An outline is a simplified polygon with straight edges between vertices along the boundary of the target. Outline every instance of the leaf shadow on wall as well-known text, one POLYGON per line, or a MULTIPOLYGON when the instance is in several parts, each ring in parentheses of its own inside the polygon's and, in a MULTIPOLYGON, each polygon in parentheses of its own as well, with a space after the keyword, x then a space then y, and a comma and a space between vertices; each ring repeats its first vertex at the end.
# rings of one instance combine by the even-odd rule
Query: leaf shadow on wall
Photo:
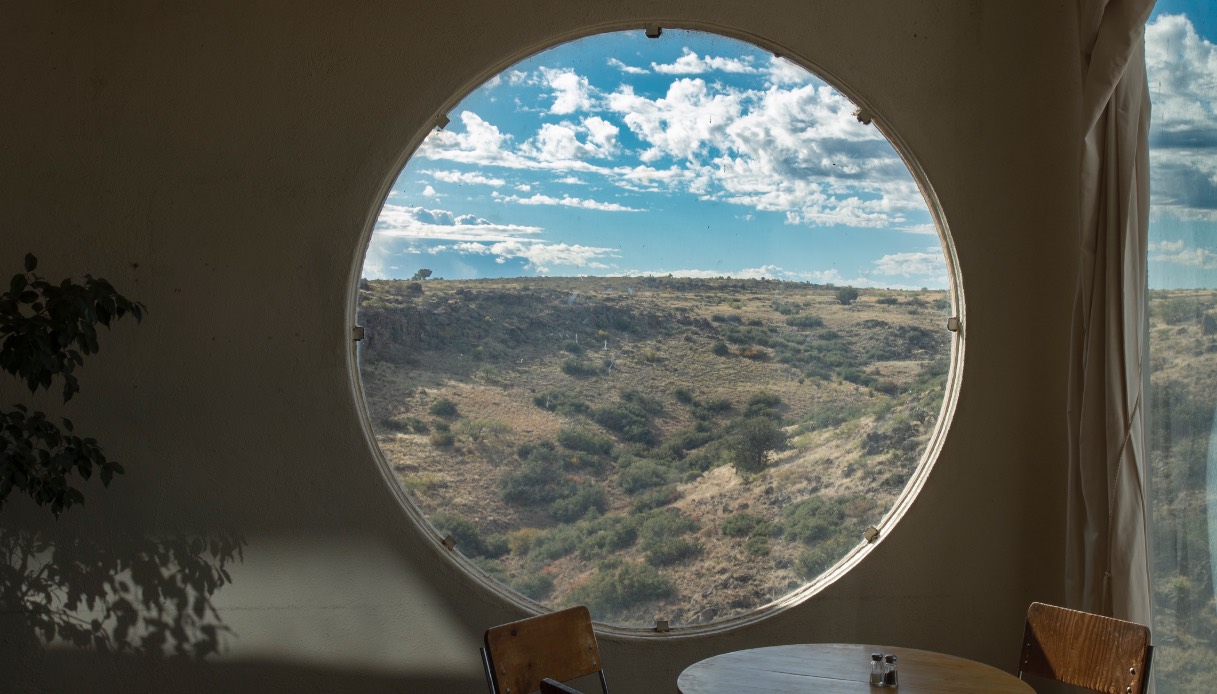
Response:
POLYGON ((212 604, 212 595, 232 581, 227 567, 243 560, 244 538, 234 534, 158 538, 118 533, 109 534, 102 542, 90 537, 51 537, 38 531, 25 529, 0 532, 0 639, 6 647, 19 647, 37 652, 48 646, 66 644, 103 653, 123 653, 154 657, 201 659, 224 649, 227 639, 234 636, 212 604))

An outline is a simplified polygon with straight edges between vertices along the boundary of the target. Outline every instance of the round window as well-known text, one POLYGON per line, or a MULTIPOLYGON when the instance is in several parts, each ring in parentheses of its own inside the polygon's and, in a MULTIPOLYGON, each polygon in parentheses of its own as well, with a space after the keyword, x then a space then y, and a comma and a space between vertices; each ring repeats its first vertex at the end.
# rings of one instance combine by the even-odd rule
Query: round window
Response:
POLYGON ((837 90, 795 64, 739 41, 700 32, 666 31, 657 39, 638 32, 600 34, 546 50, 504 71, 469 94, 408 161, 383 206, 368 247, 358 294, 359 319, 366 331, 359 364, 371 425, 385 460, 413 504, 493 581, 548 607, 585 603, 600 622, 628 626, 697 625, 747 614, 808 584, 864 543, 865 532, 891 512, 938 431, 952 352, 950 271, 928 207, 903 160, 868 117, 837 90))

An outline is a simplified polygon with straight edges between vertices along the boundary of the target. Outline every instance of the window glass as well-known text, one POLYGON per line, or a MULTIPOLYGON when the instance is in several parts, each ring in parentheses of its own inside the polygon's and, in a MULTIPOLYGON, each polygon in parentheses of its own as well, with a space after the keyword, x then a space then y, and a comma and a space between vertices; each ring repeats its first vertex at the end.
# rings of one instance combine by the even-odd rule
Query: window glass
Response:
POLYGON ((429 135, 401 172, 375 224, 359 289, 359 320, 366 330, 359 366, 372 427, 387 462, 415 506, 492 580, 547 606, 586 603, 600 622, 648 627, 665 618, 674 627, 703 624, 748 613, 808 583, 862 543, 866 527, 879 523, 908 484, 939 425, 951 356, 949 273, 943 247, 918 186, 890 142, 841 93, 796 65, 739 41, 697 32, 668 31, 652 40, 639 31, 592 36, 538 54, 498 74, 459 103, 446 127, 429 135))
POLYGON ((1153 110, 1151 133, 1151 215, 1149 253, 1150 406, 1149 412, 1154 593, 1154 670, 1159 692, 1213 692, 1213 663, 1217 655, 1217 627, 1212 566, 1217 518, 1217 354, 1217 185, 1217 49, 1212 42, 1217 30, 1209 3, 1160 0, 1146 32, 1147 65, 1153 110))

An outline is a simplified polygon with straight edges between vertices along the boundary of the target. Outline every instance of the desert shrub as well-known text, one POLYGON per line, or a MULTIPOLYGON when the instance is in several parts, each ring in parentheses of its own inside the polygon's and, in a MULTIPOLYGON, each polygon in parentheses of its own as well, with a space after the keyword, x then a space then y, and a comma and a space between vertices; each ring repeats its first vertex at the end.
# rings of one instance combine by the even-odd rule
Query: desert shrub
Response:
POLYGON ((841 287, 835 291, 835 297, 838 302, 843 305, 850 305, 861 295, 857 289, 850 287, 841 287))
POLYGON ((504 473, 500 480, 500 487, 503 499, 509 503, 521 505, 535 505, 548 504, 561 498, 569 497, 576 491, 575 486, 563 473, 562 465, 555 452, 542 448, 535 448, 517 467, 504 473))
POLYGON ((760 557, 769 555, 771 550, 770 545, 769 538, 764 536, 752 536, 745 542, 745 550, 750 556, 760 557))
POLYGON ((702 407, 709 412, 714 413, 723 413, 731 410, 733 406, 730 400, 726 398, 718 398, 716 399, 708 400, 702 403, 702 407))
POLYGON ((505 423, 495 420, 478 418, 470 420, 463 420, 457 423, 455 427, 457 434, 463 435, 475 442, 479 442, 491 437, 500 437, 510 432, 510 428, 505 423))
POLYGON ((556 437, 559 444, 568 449, 593 454, 606 455, 612 451, 613 442, 610 438, 589 430, 573 427, 565 427, 560 429, 556 437))
POLYGON ((842 380, 864 386, 869 386, 875 383, 877 380, 875 376, 860 369, 856 368, 845 368, 837 372, 842 380))
POLYGON ((457 416, 458 412, 456 404, 448 398, 440 398, 432 403, 429 408, 429 413, 434 416, 445 417, 453 417, 457 416))
POLYGON ((648 396, 637 390, 629 389, 621 392, 619 396, 622 402, 628 403, 638 407, 648 414, 656 415, 663 413, 663 402, 658 398, 648 396))
POLYGON ((528 554, 530 559, 546 562, 552 561, 568 555, 576 550, 582 538, 579 529, 574 525, 560 525, 542 533, 532 540, 528 554))
POLYGON ((786 434, 773 418, 759 415, 745 418, 734 425, 729 445, 729 451, 731 462, 740 473, 754 473, 762 471, 769 465, 769 453, 784 447, 786 440, 786 434))
POLYGON ((590 581, 573 591, 571 598, 573 602, 586 604, 596 617, 601 618, 612 613, 639 607, 646 603, 664 599, 675 595, 676 590, 672 582, 649 565, 634 563, 615 563, 609 562, 600 568, 590 581))
POLYGON ((772 302, 771 307, 774 311, 782 315, 789 316, 797 314, 802 310, 802 305, 797 303, 779 301, 778 299, 772 302))
POLYGON ((584 349, 578 342, 567 342, 562 345, 562 350, 571 354, 578 355, 583 353, 584 349))
POLYGON ((441 511, 431 517, 431 522, 441 534, 451 535, 455 539, 457 549, 469 557, 485 556, 489 558, 493 558, 505 554, 508 549, 505 538, 497 537, 493 543, 489 543, 482 538, 475 524, 467 518, 455 513, 441 511))
POLYGON ((694 403, 694 397, 692 393, 688 388, 682 387, 678 387, 673 392, 674 398, 679 402, 686 405, 694 403))
POLYGON ((786 318, 785 323, 791 327, 802 328, 815 328, 822 327, 824 323, 823 319, 819 316, 807 314, 809 315, 799 315, 786 318))
POLYGON ((742 537, 751 535, 755 528, 759 525, 764 522, 763 518, 757 515, 745 512, 739 512, 727 517, 723 522, 721 529, 724 535, 735 537, 742 537))
POLYGON ((533 401, 536 406, 560 414, 569 416, 587 414, 591 408, 582 400, 576 396, 565 391, 557 390, 548 390, 534 397, 533 401))
POLYGON ((551 517, 560 522, 572 522, 584 517, 592 508, 601 513, 608 509, 608 498, 603 488, 594 484, 588 484, 579 487, 574 493, 567 497, 556 500, 549 504, 548 511, 551 517))
POLYGON ((447 485, 436 473, 425 472, 415 476, 405 477, 401 479, 402 488, 408 493, 412 495, 426 493, 447 485))
POLYGON ((739 315, 715 313, 711 315, 711 321, 718 323, 728 323, 739 324, 743 321, 739 315))
POLYGON ((759 392, 752 395, 747 402, 745 411, 746 415, 754 415, 771 414, 783 405, 780 396, 769 392, 759 392))
POLYGON ((741 349, 740 356, 753 361, 769 361, 771 357, 771 353, 760 347, 751 346, 741 349))
POLYGON ((721 430, 717 431, 702 430, 695 426, 693 429, 683 429, 673 433, 657 451, 658 457, 669 460, 678 460, 684 457, 686 452, 699 448, 713 441, 721 435, 721 430))
POLYGON ((711 346, 711 351, 714 355, 721 356, 727 356, 731 354, 731 350, 724 341, 717 341, 711 346))
POLYGON ((587 362, 572 358, 564 361, 562 365, 562 371, 568 375, 575 377, 587 377, 599 375, 601 372, 599 368, 594 365, 587 362))
POLYGON ((436 430, 429 435, 429 441, 433 446, 440 447, 449 447, 455 444, 455 436, 451 432, 436 430))
POLYGON ((673 471, 650 460, 640 459, 631 463, 617 474, 617 482, 622 490, 630 494, 667 484, 672 481, 674 475, 673 471))
POLYGON ((535 601, 542 601, 553 591, 554 581, 550 576, 539 573, 533 573, 520 578, 510 584, 512 588, 521 594, 535 601))
POLYGON ((671 564, 699 554, 703 548, 700 543, 687 541, 683 536, 697 530, 699 525, 696 520, 674 509, 653 512, 644 519, 639 530, 639 549, 643 552, 648 563, 659 566, 671 564))
POLYGON ((787 507, 783 511, 783 520, 782 524, 783 534, 788 538, 810 544, 821 542, 837 533, 840 529, 844 519, 842 504, 838 501, 814 496, 787 507))
POLYGON ((513 554, 520 555, 524 555, 528 553, 534 541, 545 533, 537 528, 523 528, 510 532, 507 536, 507 540, 509 551, 513 554))
POLYGON ((877 298, 875 303, 881 305, 895 305, 899 303, 899 300, 895 297, 887 296, 877 298))
POLYGON ((624 440, 651 446, 655 441, 655 435, 649 424, 649 417, 645 409, 635 403, 625 402, 620 402, 615 404, 597 408, 592 413, 592 419, 598 424, 609 430, 618 433, 624 440))
POLYGON ((579 556, 583 559, 606 557, 637 542, 639 519, 634 516, 603 516, 586 523, 583 529, 584 537, 578 546, 579 556))
POLYGON ((837 535, 830 540, 804 550, 800 554, 796 560, 796 564, 801 574, 808 579, 818 576, 833 565, 855 545, 859 542, 859 538, 847 533, 842 533, 837 535))
POLYGON ((635 495, 631 508, 634 513, 642 513, 665 506, 674 502, 680 498, 680 493, 675 484, 650 489, 635 495))

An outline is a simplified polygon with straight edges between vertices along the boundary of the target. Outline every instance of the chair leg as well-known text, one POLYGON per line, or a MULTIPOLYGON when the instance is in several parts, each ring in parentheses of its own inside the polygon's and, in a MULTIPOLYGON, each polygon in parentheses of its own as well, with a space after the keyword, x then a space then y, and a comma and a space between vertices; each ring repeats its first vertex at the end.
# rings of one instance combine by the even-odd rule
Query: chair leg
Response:
POLYGON ((497 694, 496 688, 493 675, 493 669, 489 659, 489 655, 487 649, 483 647, 479 649, 480 651, 484 668, 484 673, 490 694, 497 694))

